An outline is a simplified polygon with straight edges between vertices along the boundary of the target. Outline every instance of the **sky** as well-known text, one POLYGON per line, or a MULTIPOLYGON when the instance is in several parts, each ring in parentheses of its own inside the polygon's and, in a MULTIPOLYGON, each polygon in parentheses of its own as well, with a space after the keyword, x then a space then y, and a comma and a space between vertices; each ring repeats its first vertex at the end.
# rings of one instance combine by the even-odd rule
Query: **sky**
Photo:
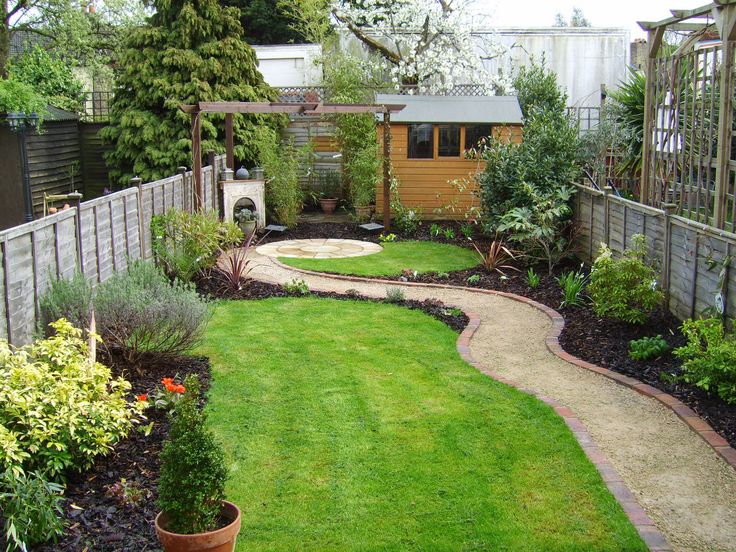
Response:
POLYGON ((470 11, 489 14, 491 26, 552 26, 556 13, 560 12, 567 20, 575 7, 581 8, 584 14, 594 27, 624 27, 630 30, 631 38, 645 38, 645 33, 637 26, 636 21, 656 21, 670 17, 669 8, 690 9, 707 4, 709 0, 524 0, 520 2, 511 0, 477 0, 470 11))

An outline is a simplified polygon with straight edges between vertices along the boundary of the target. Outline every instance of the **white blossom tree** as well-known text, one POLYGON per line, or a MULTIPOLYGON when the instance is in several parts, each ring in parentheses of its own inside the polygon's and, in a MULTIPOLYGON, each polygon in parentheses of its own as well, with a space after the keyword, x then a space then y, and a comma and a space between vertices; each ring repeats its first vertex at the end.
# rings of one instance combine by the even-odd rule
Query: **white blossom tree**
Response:
MULTIPOLYGON (((416 85, 418 92, 439 93, 458 84, 479 84, 496 93, 505 93, 511 88, 510 79, 502 75, 490 75, 484 68, 471 35, 472 20, 467 11, 469 2, 461 0, 332 0, 331 11, 339 27, 350 32, 372 52, 379 55, 395 86, 416 85)), ((500 44, 486 39, 484 44, 476 45, 483 50, 485 57, 495 57, 505 50, 500 44)))

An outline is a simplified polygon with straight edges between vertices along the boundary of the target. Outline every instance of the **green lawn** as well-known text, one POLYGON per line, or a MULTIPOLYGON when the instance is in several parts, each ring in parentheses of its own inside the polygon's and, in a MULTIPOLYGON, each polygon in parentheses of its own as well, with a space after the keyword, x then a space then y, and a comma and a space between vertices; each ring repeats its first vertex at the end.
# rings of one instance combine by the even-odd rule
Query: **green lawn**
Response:
POLYGON ((225 446, 232 469, 227 496, 241 507, 243 516, 237 550, 392 550, 627 551, 645 550, 644 545, 561 419, 546 404, 487 378, 461 360, 455 349, 456 334, 440 322, 420 312, 385 304, 312 298, 287 298, 258 301, 219 303, 198 352, 211 358, 214 375, 208 403, 209 423, 225 446))
POLYGON ((479 261, 477 254, 471 250, 452 245, 425 241, 402 241, 383 244, 383 251, 369 256, 334 259, 321 259, 279 258, 280 261, 293 267, 325 272, 372 277, 400 275, 403 269, 411 269, 419 273, 438 272, 448 272, 470 268, 477 265, 479 261))

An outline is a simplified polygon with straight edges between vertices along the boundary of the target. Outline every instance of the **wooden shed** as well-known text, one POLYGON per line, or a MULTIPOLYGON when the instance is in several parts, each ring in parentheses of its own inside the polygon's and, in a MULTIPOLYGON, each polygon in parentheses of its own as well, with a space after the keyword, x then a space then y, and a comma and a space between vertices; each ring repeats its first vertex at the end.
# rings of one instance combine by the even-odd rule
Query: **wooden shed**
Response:
MULTIPOLYGON (((418 210, 422 218, 447 219, 460 219, 471 205, 478 205, 473 193, 475 186, 472 175, 484 166, 476 160, 466 159, 465 151, 475 146, 481 138, 490 136, 499 139, 522 141, 522 115, 517 96, 414 96, 381 94, 376 97, 376 103, 405 104, 405 109, 391 116, 392 166, 399 183, 399 196, 404 206, 418 210), (454 182, 464 179, 472 183, 468 189, 460 190, 454 182)), ((376 208, 379 213, 383 212, 382 192, 379 185, 376 208)), ((378 130, 379 141, 383 139, 383 129, 378 130)))

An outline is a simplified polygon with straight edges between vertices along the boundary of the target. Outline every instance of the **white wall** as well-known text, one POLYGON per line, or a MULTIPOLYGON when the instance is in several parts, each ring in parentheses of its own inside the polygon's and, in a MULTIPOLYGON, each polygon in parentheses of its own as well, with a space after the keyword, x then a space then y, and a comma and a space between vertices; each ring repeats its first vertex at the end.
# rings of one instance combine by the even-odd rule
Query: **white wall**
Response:
POLYGON ((315 63, 321 56, 321 46, 313 44, 299 44, 293 45, 253 46, 259 61, 259 69, 268 84, 278 87, 301 86, 319 86, 322 81, 322 69, 315 63))
MULTIPOLYGON (((611 89, 617 86, 626 77, 630 46, 629 30, 622 28, 503 28, 496 30, 494 38, 509 49, 500 59, 483 59, 486 70, 495 73, 500 68, 505 71, 528 64, 532 55, 538 60, 544 57, 547 66, 557 74, 559 84, 566 89, 569 97, 568 105, 583 106, 600 106, 600 89, 602 84, 611 89)), ((481 39, 485 33, 473 33, 481 39)))
MULTIPOLYGON (((569 97, 567 105, 584 106, 600 106, 600 86, 604 83, 608 89, 613 88, 626 78, 630 47, 629 30, 624 28, 500 28, 490 31, 472 31, 476 43, 477 52, 487 70, 494 75, 500 69, 508 74, 521 65, 527 65, 532 56, 538 60, 545 59, 547 66, 557 74, 559 84, 566 89, 569 97), (509 50, 496 59, 485 58, 489 42, 501 43, 509 50)), ((359 51, 357 40, 347 32, 340 36, 342 48, 350 47, 359 51)))

